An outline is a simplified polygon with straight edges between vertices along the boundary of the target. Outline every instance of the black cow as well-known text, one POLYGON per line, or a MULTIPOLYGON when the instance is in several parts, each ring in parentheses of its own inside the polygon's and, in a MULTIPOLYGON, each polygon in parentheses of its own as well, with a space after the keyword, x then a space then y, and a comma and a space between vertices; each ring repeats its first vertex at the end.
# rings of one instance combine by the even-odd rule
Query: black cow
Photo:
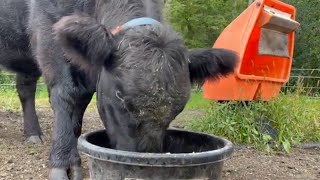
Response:
MULTIPOLYGON (((48 87, 51 105, 54 112, 54 125, 49 163, 51 169, 49 175, 50 179, 68 179, 67 170, 71 170, 71 179, 82 179, 81 163, 77 148, 77 138, 81 133, 82 118, 85 110, 94 92, 97 92, 97 104, 100 116, 112 141, 112 147, 121 150, 144 152, 161 152, 164 133, 169 124, 183 109, 189 98, 192 83, 200 84, 207 78, 216 78, 232 73, 236 64, 236 55, 232 52, 221 49, 205 49, 187 50, 180 36, 167 24, 162 20, 162 0, 26 0, 11 0, 10 5, 22 8, 8 25, 7 31, 14 30, 19 32, 11 41, 11 46, 1 48, 1 63, 3 58, 2 53, 12 55, 7 57, 3 65, 20 73, 24 71, 27 77, 38 77, 41 72, 48 87), (24 51, 26 56, 15 58, 9 58, 24 51), (16 21, 20 22, 21 27, 13 27, 16 21), (128 22, 124 29, 120 26, 128 22), (141 20, 142 17, 153 18, 141 20), (28 8, 24 7, 26 1, 28 8), (133 24, 131 20, 138 21, 133 24)), ((33 103, 24 105, 32 110, 33 103)), ((23 94, 34 93, 27 89, 23 94)), ((10 2, 6 0, 0 5, 10 2)), ((6 36, 0 37, 6 41, 6 36)), ((37 118, 31 118, 35 123, 37 118)))
POLYGON ((37 66, 37 62, 34 60, 30 46, 30 39, 27 32, 28 14, 28 7, 24 0, 1 0, 0 3, 0 67, 10 71, 17 72, 16 85, 17 90, 22 105, 24 118, 24 133, 30 142, 37 143, 41 143, 42 132, 39 125, 35 109, 35 94, 37 81, 41 75, 41 71, 37 66))

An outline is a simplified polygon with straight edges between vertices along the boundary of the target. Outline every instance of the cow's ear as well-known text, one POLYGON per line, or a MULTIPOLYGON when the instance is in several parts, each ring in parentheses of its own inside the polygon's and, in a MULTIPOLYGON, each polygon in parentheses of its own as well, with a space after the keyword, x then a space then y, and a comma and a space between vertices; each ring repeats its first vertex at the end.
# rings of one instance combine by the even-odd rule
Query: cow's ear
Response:
POLYGON ((79 65, 80 67, 87 68, 93 66, 99 66, 109 59, 114 48, 114 42, 112 34, 102 25, 97 23, 95 19, 87 15, 81 14, 75 14, 77 15, 66 16, 61 18, 58 22, 53 25, 54 38, 57 44, 61 46, 67 59, 72 63, 79 65))
POLYGON ((200 85, 201 86, 203 82, 207 79, 216 79, 220 77, 225 76, 231 73, 233 73, 237 64, 238 60, 236 53, 229 50, 223 49, 215 49, 212 48, 208 49, 198 49, 190 50, 188 55, 189 61, 190 80, 194 84, 200 85))

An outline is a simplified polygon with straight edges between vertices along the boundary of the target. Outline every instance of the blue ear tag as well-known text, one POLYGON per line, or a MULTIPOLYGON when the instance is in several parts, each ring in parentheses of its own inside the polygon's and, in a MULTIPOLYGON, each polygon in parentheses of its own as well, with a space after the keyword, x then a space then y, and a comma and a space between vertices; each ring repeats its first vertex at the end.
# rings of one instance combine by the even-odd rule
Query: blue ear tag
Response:
POLYGON ((160 25, 161 23, 151 18, 143 17, 142 18, 138 18, 131 20, 126 23, 122 25, 123 30, 126 30, 130 28, 138 26, 151 25, 160 25))
POLYGON ((113 35, 114 35, 120 32, 120 31, 124 31, 137 26, 154 25, 159 25, 160 27, 161 23, 160 22, 154 19, 146 17, 141 17, 143 18, 136 18, 132 20, 129 21, 121 26, 116 27, 116 28, 111 31, 113 35))

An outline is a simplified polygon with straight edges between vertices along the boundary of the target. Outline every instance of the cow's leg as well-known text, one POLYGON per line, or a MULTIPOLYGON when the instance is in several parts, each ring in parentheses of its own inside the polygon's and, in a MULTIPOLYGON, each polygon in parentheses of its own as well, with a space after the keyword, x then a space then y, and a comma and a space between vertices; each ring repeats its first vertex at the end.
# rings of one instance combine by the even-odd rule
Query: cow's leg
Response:
POLYGON ((77 139, 81 132, 82 120, 84 112, 92 96, 92 93, 84 93, 79 89, 75 87, 70 87, 71 82, 63 86, 63 83, 56 86, 50 89, 50 93, 51 105, 54 111, 55 117, 53 133, 52 138, 52 144, 49 163, 51 170, 50 169, 49 179, 68 179, 67 171, 70 167, 71 173, 71 179, 82 179, 81 166, 81 162, 79 154, 77 150, 77 139))
POLYGON ((42 143, 42 135, 43 135, 39 124, 35 109, 35 97, 36 87, 37 81, 39 77, 25 76, 26 75, 17 74, 16 85, 17 90, 21 103, 23 111, 24 125, 24 133, 27 138, 27 142, 36 143, 42 143))
MULTIPOLYGON (((86 109, 92 98, 93 93, 83 94, 80 98, 79 97, 76 101, 76 107, 75 111, 72 115, 72 120, 74 133, 77 139, 81 134, 82 122, 82 121, 84 113, 86 109)), ((70 175, 71 179, 76 180, 84 179, 83 178, 82 173, 82 169, 80 165, 79 164, 75 164, 70 166, 70 175)), ((78 151, 76 147, 73 147, 72 151, 71 152, 71 162, 76 162, 80 157, 78 151)))

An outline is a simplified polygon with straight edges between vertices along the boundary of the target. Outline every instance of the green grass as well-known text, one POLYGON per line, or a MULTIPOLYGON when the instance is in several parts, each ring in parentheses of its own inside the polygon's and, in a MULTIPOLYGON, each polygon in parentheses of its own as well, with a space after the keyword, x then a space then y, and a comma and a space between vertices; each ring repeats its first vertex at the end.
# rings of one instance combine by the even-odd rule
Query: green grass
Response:
MULTIPOLYGON (((19 99, 18 94, 15 87, 13 86, 8 86, 6 87, 1 87, 0 90, 0 109, 2 110, 14 112, 18 112, 22 111, 19 99)), ((48 97, 48 93, 46 87, 42 85, 37 87, 35 105, 36 103, 36 109, 45 108, 50 108, 50 105, 48 97)), ((96 99, 95 95, 94 95, 88 107, 87 111, 91 112, 95 111, 96 103, 96 99)))
POLYGON ((211 101, 207 100, 203 98, 203 95, 201 91, 193 91, 193 93, 192 93, 190 98, 187 104, 186 105, 185 110, 205 110, 211 107, 211 101))
POLYGON ((292 145, 299 145, 300 143, 315 142, 320 142, 320 100, 311 99, 308 97, 293 93, 291 94, 282 94, 275 99, 269 102, 254 102, 247 104, 239 102, 231 102, 223 104, 212 102, 208 104, 203 102, 199 103, 202 97, 199 95, 194 95, 191 102, 196 102, 196 104, 202 104, 202 107, 206 107, 206 112, 204 117, 188 120, 185 128, 195 131, 199 131, 224 137, 236 144, 247 144, 252 145, 261 150, 271 151, 284 149, 286 152, 290 152, 292 145), (264 117, 269 120, 271 125, 278 133, 278 137, 275 141, 267 134, 260 131, 261 127, 256 119, 260 117, 264 117), (272 149, 269 143, 273 144, 272 149))
MULTIPOLYGON (((7 86, 5 87, 1 87, 0 90, 0 109, 3 110, 15 112, 21 110, 21 107, 17 92, 15 87, 13 86, 7 86)), ((47 107, 49 107, 48 98, 48 94, 45 88, 40 86, 37 88, 36 97, 36 106, 47 107)))
MULTIPOLYGON (((284 149, 286 152, 290 152, 292 145, 298 145, 301 143, 316 142, 320 142, 320 100, 310 98, 297 93, 280 94, 280 96, 269 102, 254 102, 247 104, 239 102, 231 102, 223 104, 203 99, 202 91, 198 92, 193 92, 190 99, 187 104, 183 113, 185 115, 179 123, 190 130, 208 133, 224 137, 236 144, 243 144, 252 145, 258 149, 267 151, 280 150, 284 149), (270 123, 278 133, 278 138, 272 141, 270 136, 259 131, 260 127, 255 119, 259 117, 264 117, 270 121, 270 123), (271 148, 270 141, 273 145, 271 148)), ((0 88, 0 109, 8 111, 21 111, 21 108, 17 93, 14 87, 0 88)), ((51 108, 48 99, 48 94, 46 88, 39 86, 36 95, 36 105, 37 109, 42 108, 51 108)), ((95 98, 94 96, 87 111, 96 111, 95 98)))

